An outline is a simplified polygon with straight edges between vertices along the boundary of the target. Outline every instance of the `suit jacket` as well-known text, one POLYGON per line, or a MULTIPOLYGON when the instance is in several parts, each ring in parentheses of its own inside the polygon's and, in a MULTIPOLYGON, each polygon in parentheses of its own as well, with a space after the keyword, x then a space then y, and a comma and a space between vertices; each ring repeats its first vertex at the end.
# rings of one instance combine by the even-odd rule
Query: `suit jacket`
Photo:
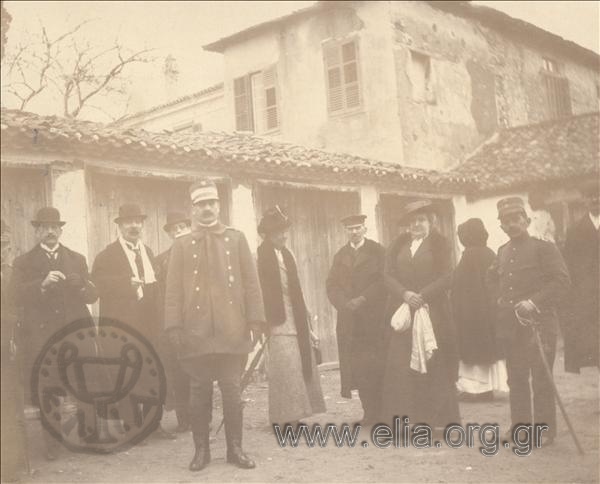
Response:
POLYGON ((170 330, 178 328, 185 332, 187 345, 180 354, 181 358, 220 353, 247 354, 252 348, 249 323, 265 323, 263 300, 255 263, 243 233, 220 223, 209 229, 199 229, 175 240, 171 248, 165 299, 165 329, 170 330))
MULTIPOLYGON (((90 318, 90 325, 93 325, 87 305, 95 302, 98 296, 96 288, 90 280, 86 261, 84 256, 62 245, 57 250, 57 259, 52 262, 39 244, 31 250, 15 259, 12 283, 17 305, 22 308, 23 320, 23 338, 25 354, 25 371, 30 371, 39 352, 52 335, 72 322, 85 318, 90 318), (82 287, 73 287, 62 280, 42 293, 41 283, 51 270, 57 270, 68 276, 72 274, 78 274, 84 283, 82 287)), ((30 373, 26 373, 28 379, 30 373)))
MULTIPOLYGON (((143 289, 143 298, 138 301, 136 289, 130 284, 133 273, 126 254, 118 240, 109 245, 97 255, 92 268, 92 279, 98 288, 99 294, 99 314, 101 319, 108 318, 122 322, 137 330, 154 344, 158 341, 160 331, 158 313, 159 306, 157 299, 158 283, 144 284, 143 289)), ((151 264, 155 267, 153 253, 149 247, 145 246, 151 264)))
POLYGON ((343 397, 350 398, 352 389, 356 389, 356 377, 351 369, 362 366, 364 371, 374 376, 381 360, 381 350, 383 339, 384 312, 387 295, 383 275, 385 251, 381 245, 369 239, 365 239, 364 245, 356 251, 348 243, 336 253, 326 282, 327 294, 330 302, 337 309, 337 336, 342 388, 341 393, 343 397), (355 311, 346 310, 346 305, 350 300, 363 295, 367 301, 355 311))

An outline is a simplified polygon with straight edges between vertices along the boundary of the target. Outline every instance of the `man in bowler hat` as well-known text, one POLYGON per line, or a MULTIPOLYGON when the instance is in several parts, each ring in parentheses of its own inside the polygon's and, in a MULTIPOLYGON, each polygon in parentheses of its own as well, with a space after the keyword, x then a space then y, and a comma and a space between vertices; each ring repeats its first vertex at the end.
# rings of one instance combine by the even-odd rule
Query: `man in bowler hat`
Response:
MULTIPOLYGON (((96 256, 92 270, 92 279, 98 288, 100 325, 104 319, 112 319, 128 325, 143 335, 156 349, 160 339, 160 320, 157 313, 159 308, 157 301, 158 289, 152 250, 142 242, 143 227, 146 216, 137 204, 128 203, 119 207, 119 215, 113 221, 118 225, 119 237, 96 256)), ((157 436, 168 438, 176 437, 159 427, 157 436)), ((121 405, 119 411, 128 413, 120 416, 129 418, 127 405, 121 405)))
MULTIPOLYGON (((168 338, 161 338, 161 354, 167 377, 167 406, 174 406, 178 424, 176 428, 177 433, 185 432, 190 429, 189 414, 189 399, 190 393, 189 389, 190 383, 189 376, 183 371, 177 357, 176 350, 171 347, 168 338)), ((165 225, 163 229, 172 241, 191 232, 191 219, 182 212, 168 212, 165 225)), ((156 257, 156 275, 159 285, 161 306, 159 310, 159 317, 164 320, 164 298, 166 287, 166 282, 170 252, 170 247, 156 257)))
MULTIPOLYGON (((60 240, 65 222, 61 220, 59 211, 52 207, 45 207, 38 210, 36 217, 31 222, 35 230, 37 243, 33 249, 15 259, 13 277, 14 292, 17 303, 23 309, 23 336, 22 341, 26 341, 24 360, 25 385, 28 389, 35 360, 43 347, 55 333, 74 321, 89 318, 90 327, 94 327, 87 305, 97 301, 97 291, 88 274, 88 267, 84 256, 62 245, 60 240)), ((57 446, 50 434, 43 430, 44 441, 46 445, 46 458, 54 461, 57 457, 57 446)), ((63 402, 62 411, 73 410, 69 402, 63 402)))
POLYGON ((327 292, 330 301, 337 311, 337 335, 340 361, 341 383, 341 396, 347 398, 351 398, 351 390, 358 389, 364 413, 362 424, 367 425, 376 423, 379 417, 381 381, 383 365, 382 356, 384 331, 384 312, 387 293, 383 277, 385 258, 385 249, 375 241, 366 238, 365 215, 352 215, 341 219, 347 233, 348 241, 336 254, 326 282, 327 292))
POLYGON ((251 328, 263 326, 265 319, 262 296, 255 263, 243 233, 221 223, 218 218, 220 209, 218 192, 213 180, 202 179, 190 187, 194 228, 191 234, 176 239, 171 249, 165 300, 165 326, 173 345, 177 348, 181 364, 191 379, 191 424, 196 451, 188 469, 200 472, 210 461, 209 436, 209 423, 212 405, 211 390, 214 380, 218 381, 222 395, 227 447, 227 461, 241 468, 255 468, 255 463, 242 451, 242 432, 243 424, 240 383, 242 363, 252 348, 251 328))
POLYGON ((565 263, 557 247, 552 243, 531 237, 528 232, 530 221, 522 199, 518 197, 509 197, 500 200, 497 205, 501 227, 511 240, 499 248, 496 260, 488 270, 488 283, 496 290, 498 309, 496 335, 505 353, 507 365, 512 431, 519 425, 545 425, 549 427, 543 435, 542 445, 550 445, 556 436, 556 410, 552 383, 545 370, 539 350, 533 337, 532 328, 523 323, 529 320, 538 325, 545 354, 551 368, 554 361, 558 328, 555 304, 568 290, 570 282, 565 263), (533 409, 531 403, 531 393, 533 393, 533 409), (518 320, 516 312, 523 320, 518 320))

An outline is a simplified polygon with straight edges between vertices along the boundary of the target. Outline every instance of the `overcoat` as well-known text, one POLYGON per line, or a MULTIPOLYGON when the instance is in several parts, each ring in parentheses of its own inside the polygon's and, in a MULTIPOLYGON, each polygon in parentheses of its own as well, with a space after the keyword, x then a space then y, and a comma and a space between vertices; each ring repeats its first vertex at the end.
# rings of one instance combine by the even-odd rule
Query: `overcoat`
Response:
POLYGON ((356 251, 350 244, 344 245, 336 254, 326 282, 327 294, 330 302, 337 309, 337 324, 336 328, 341 376, 341 396, 350 399, 352 390, 357 389, 356 375, 353 376, 353 368, 370 375, 374 378, 382 370, 382 354, 384 335, 384 315, 387 293, 383 276, 385 249, 373 240, 365 239, 364 245, 356 251), (347 310, 346 305, 350 300, 363 295, 367 301, 355 311, 347 310))
MULTIPOLYGON (((125 251, 117 239, 97 255, 92 268, 92 279, 98 288, 99 296, 99 315, 101 320, 105 318, 112 319, 125 323, 138 331, 149 340, 152 345, 156 345, 160 335, 160 321, 158 315, 158 282, 143 285, 143 298, 138 301, 136 289, 131 284, 131 279, 134 275, 125 251)), ((153 253, 147 245, 146 249, 151 265, 155 267, 153 253)))
POLYGON ((572 281, 572 297, 568 298, 566 317, 561 321, 564 325, 565 349, 565 371, 578 372, 581 367, 598 366, 599 362, 599 338, 600 316, 599 306, 600 282, 600 230, 596 229, 587 214, 567 231, 564 252, 565 258, 572 281))
POLYGON ((86 261, 84 256, 62 245, 57 250, 57 258, 52 262, 40 245, 15 259, 12 282, 17 303, 22 308, 23 322, 23 335, 24 365, 26 388, 29 388, 29 380, 35 359, 43 347, 56 332, 77 320, 89 318, 91 328, 93 324, 87 305, 96 301, 98 296, 96 288, 90 280, 86 261), (83 284, 82 288, 75 288, 62 280, 42 293, 41 283, 51 270, 61 271, 65 276, 76 274, 81 277, 83 284))
POLYGON ((245 237, 242 232, 220 223, 208 229, 198 228, 191 233, 176 239, 171 248, 165 298, 165 329, 181 328, 185 335, 185 346, 180 353, 181 358, 221 353, 230 354, 247 354, 252 348, 249 323, 265 323, 265 318, 262 295, 254 260, 245 237))
POLYGON ((385 280, 390 295, 387 318, 388 324, 393 313, 403 302, 403 294, 408 290, 420 293, 429 307, 429 312, 438 348, 427 364, 427 374, 420 374, 410 369, 412 341, 412 329, 398 334, 387 324, 387 359, 383 382, 383 394, 382 411, 385 418, 408 416, 411 422, 424 422, 432 426, 445 426, 458 420, 459 414, 455 391, 455 383, 458 377, 458 360, 456 336, 449 307, 448 292, 451 280, 452 252, 450 244, 440 233, 432 229, 413 256, 410 252, 411 239, 410 234, 403 234, 393 243, 386 253, 385 280))

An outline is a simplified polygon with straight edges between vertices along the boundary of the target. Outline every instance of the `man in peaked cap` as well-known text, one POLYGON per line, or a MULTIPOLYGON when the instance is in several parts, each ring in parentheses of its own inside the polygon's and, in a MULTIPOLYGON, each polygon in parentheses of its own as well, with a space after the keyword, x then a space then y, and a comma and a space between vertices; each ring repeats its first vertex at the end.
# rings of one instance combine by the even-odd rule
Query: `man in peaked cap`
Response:
MULTIPOLYGON (((189 377, 183 370, 178 361, 176 353, 170 346, 167 338, 162 338, 161 352, 167 378, 167 406, 170 406, 172 400, 178 424, 175 431, 179 433, 190 430, 189 413, 189 399, 190 393, 189 389, 190 383, 189 377)), ((167 212, 166 222, 163 229, 172 241, 190 233, 191 229, 191 220, 184 212, 167 212)), ((164 318, 164 300, 170 252, 170 247, 156 257, 156 276, 159 284, 160 302, 159 316, 162 322, 164 318)))
MULTIPOLYGON (((143 227, 146 216, 137 204, 125 203, 119 209, 119 214, 113 221, 118 225, 119 237, 96 256, 92 270, 92 279, 98 288, 100 326, 105 319, 116 320, 130 326, 145 336, 156 349, 160 339, 160 320, 158 316, 158 285, 155 273, 155 263, 152 250, 142 242, 143 227)), ((128 407, 128 403, 119 406, 119 416, 128 418, 134 410, 128 407)), ((176 436, 159 427, 155 436, 172 439, 176 436)))
POLYGON ((342 397, 351 398, 351 390, 357 389, 364 410, 363 425, 373 424, 378 420, 381 388, 384 324, 383 311, 385 307, 386 293, 383 277, 385 249, 375 241, 366 238, 365 215, 352 215, 341 219, 347 233, 348 241, 336 254, 326 282, 328 298, 337 311, 337 334, 340 364, 342 397))
MULTIPOLYGON (((12 285, 17 303, 23 310, 23 341, 27 341, 24 357, 24 366, 25 384, 28 389, 34 362, 42 348, 55 333, 74 321, 89 318, 91 328, 93 324, 87 305, 97 301, 97 291, 88 274, 88 267, 84 256, 62 245, 60 239, 65 222, 61 220, 59 211, 52 207, 45 207, 38 210, 35 219, 30 222, 35 229, 37 243, 33 249, 15 259, 12 285)), ((43 430, 47 459, 52 460, 57 459, 57 446, 50 434, 43 430)), ((70 405, 62 406, 64 411, 70 405)))
MULTIPOLYGON (((552 383, 547 375, 530 327, 521 323, 515 313, 526 320, 531 320, 538 323, 546 357, 551 368, 554 360, 558 326, 555 304, 568 290, 570 281, 565 263, 557 247, 552 243, 531 237, 528 232, 529 220, 523 200, 518 197, 509 197, 500 200, 497 205, 501 228, 511 239, 498 249, 497 258, 488 271, 488 281, 497 293, 498 313, 496 335, 506 355, 512 428, 513 433, 516 425, 537 425, 548 426, 543 441, 537 444, 550 445, 556 436, 556 413, 552 383), (530 399, 533 390, 533 409, 530 399), (529 380, 530 376, 532 380, 531 390, 529 380)), ((512 432, 511 437, 516 440, 512 432)))
POLYGON ((252 348, 251 328, 264 325, 265 319, 262 296, 255 264, 245 237, 242 232, 226 226, 219 221, 219 198, 216 185, 211 180, 203 179, 189 187, 192 206, 193 232, 175 240, 171 249, 165 297, 165 326, 173 345, 177 348, 181 364, 191 379, 191 421, 195 450, 189 469, 196 472, 202 469, 210 462, 209 435, 209 422, 212 405, 211 388, 214 380, 218 380, 222 395, 227 447, 227 461, 241 468, 254 468, 255 464, 242 450, 242 412, 240 384, 242 363, 252 348))
POLYGON ((585 215, 568 229, 566 240, 564 254, 573 284, 572 295, 565 301, 567 313, 561 321, 564 325, 565 349, 565 371, 579 373, 581 367, 599 366, 599 345, 600 311, 599 305, 600 283, 600 191, 598 180, 590 180, 581 188, 587 210, 585 215))

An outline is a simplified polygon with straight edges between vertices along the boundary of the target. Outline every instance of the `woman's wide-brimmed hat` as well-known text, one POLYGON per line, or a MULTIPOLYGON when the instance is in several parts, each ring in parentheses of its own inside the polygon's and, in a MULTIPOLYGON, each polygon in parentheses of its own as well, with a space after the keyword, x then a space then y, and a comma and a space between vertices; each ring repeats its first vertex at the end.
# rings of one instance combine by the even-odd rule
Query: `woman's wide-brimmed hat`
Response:
POLYGON ((413 215, 419 213, 435 213, 435 208, 433 202, 429 200, 418 200, 411 202, 407 203, 403 208, 400 213, 399 222, 404 222, 408 216, 413 215))
POLYGON ((189 217, 185 213, 181 212, 168 212, 165 225, 163 227, 163 231, 168 231, 174 225, 182 222, 191 225, 191 221, 189 217))
POLYGON ((61 226, 65 225, 66 222, 61 220, 60 214, 59 210, 53 207, 44 207, 39 209, 37 213, 34 220, 31 220, 31 224, 35 227, 37 227, 42 224, 55 224, 61 226))
POLYGON ((268 234, 286 229, 291 226, 291 221, 278 205, 275 206, 265 211, 261 219, 257 229, 260 234, 268 234))

